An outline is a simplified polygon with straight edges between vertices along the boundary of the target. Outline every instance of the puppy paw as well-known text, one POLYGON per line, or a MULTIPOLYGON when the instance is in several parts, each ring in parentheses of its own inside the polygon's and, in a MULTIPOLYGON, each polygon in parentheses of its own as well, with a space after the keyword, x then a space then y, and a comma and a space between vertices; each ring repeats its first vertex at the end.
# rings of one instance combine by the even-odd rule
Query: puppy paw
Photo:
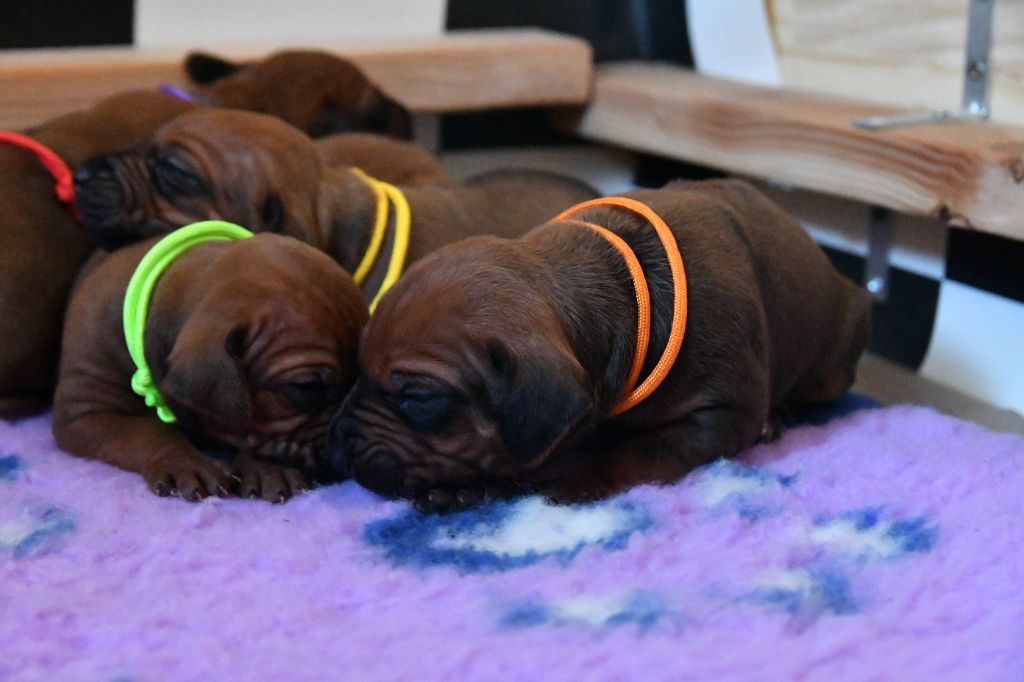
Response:
POLYGON ((229 467, 224 463, 201 454, 190 456, 180 456, 163 458, 144 473, 151 490, 159 496, 177 496, 188 501, 198 501, 211 496, 227 497, 235 486, 229 467))
POLYGON ((460 489, 453 492, 439 489, 434 489, 420 494, 413 498, 413 506, 422 513, 443 514, 461 511, 474 507, 482 503, 486 498, 485 492, 481 490, 460 489))
POLYGON ((267 463, 241 454, 234 462, 234 474, 238 481, 238 493, 240 497, 251 499, 262 499, 269 502, 281 503, 302 492, 309 490, 312 486, 309 478, 301 470, 267 463))

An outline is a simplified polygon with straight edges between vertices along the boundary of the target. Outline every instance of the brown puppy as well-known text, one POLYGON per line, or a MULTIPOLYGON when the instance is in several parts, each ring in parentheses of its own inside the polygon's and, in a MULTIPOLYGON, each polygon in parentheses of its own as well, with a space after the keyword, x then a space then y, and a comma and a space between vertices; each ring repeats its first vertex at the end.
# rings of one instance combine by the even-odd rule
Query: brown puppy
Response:
MULTIPOLYGON (((669 224, 684 259, 689 288, 689 318, 681 353, 662 385, 644 402, 613 418, 609 411, 621 396, 636 345, 637 303, 623 259, 603 237, 576 222, 544 224, 517 241, 479 237, 442 248, 413 267, 382 301, 361 339, 360 377, 333 425, 329 452, 336 470, 383 494, 416 497, 435 510, 461 506, 489 491, 539 490, 561 500, 593 499, 642 482, 671 482, 716 457, 733 455, 757 442, 775 412, 840 397, 853 381, 855 366, 867 340, 869 308, 866 294, 839 275, 800 227, 752 187, 738 180, 673 184, 659 191, 638 191, 627 195, 646 203, 669 224)), ((665 253, 652 227, 642 218, 624 210, 603 207, 586 210, 578 217, 608 228, 629 243, 642 263, 651 291, 653 321, 650 347, 641 377, 647 376, 666 345, 672 314, 672 288, 665 253)))
POLYGON ((316 151, 321 161, 328 167, 356 167, 383 181, 398 185, 415 187, 455 183, 455 181, 435 157, 416 144, 387 138, 371 133, 340 133, 320 138, 314 142, 316 151))
MULTIPOLYGON (((171 230, 198 219, 219 218, 245 225, 252 230, 290 234, 325 251, 350 272, 356 267, 370 242, 376 206, 374 192, 350 169, 337 166, 341 160, 336 143, 321 154, 311 140, 295 129, 273 118, 244 112, 206 109, 182 117, 157 131, 148 142, 133 150, 98 158, 85 165, 77 188, 84 226, 94 242, 108 249, 171 230)), ((470 185, 444 182, 427 186, 401 185, 411 207, 412 223, 409 263, 442 245, 470 235, 488 233, 516 236, 563 208, 596 194, 583 183, 548 173, 523 171, 491 174, 470 185)), ((382 180, 405 177, 437 179, 418 156, 407 156, 407 145, 377 137, 382 153, 368 155, 361 143, 353 157, 367 173, 382 180)))
MULTIPOLYGON (((0 417, 14 417, 39 411, 49 404, 55 383, 64 307, 73 279, 89 251, 88 239, 67 208, 55 198, 53 178, 30 151, 0 143, 0 350, 0 417)), ((54 151, 71 168, 89 157, 137 144, 163 123, 195 106, 157 92, 129 92, 105 99, 92 108, 64 116, 30 130, 28 134, 54 151)))
POLYGON ((276 53, 261 61, 236 63, 205 53, 192 53, 186 58, 185 69, 196 87, 199 100, 215 106, 243 109, 270 114, 286 121, 314 137, 337 132, 368 131, 406 139, 411 135, 410 117, 402 107, 385 95, 351 62, 324 52, 295 50, 276 53))
POLYGON ((279 501, 308 486, 317 452, 324 442, 328 415, 354 379, 358 335, 367 318, 366 302, 350 277, 325 255, 295 240, 272 235, 259 235, 242 241, 201 243, 185 253, 168 268, 154 288, 145 329, 145 354, 156 385, 179 423, 164 424, 130 387, 135 368, 123 339, 122 304, 130 277, 153 242, 142 243, 109 255, 98 252, 85 268, 69 303, 53 422, 53 432, 61 448, 142 474, 153 491, 162 495, 176 493, 193 500, 234 489, 229 465, 201 453, 198 447, 213 445, 240 454, 235 463, 240 495, 279 501))

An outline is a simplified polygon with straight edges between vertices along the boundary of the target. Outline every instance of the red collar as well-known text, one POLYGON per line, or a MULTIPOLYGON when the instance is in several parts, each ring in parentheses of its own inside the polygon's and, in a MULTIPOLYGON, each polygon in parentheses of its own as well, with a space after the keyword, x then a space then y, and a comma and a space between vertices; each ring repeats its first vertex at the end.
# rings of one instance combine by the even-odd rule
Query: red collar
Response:
POLYGON ((68 204, 75 218, 78 218, 77 211, 74 205, 75 193, 71 170, 65 162, 52 150, 31 137, 17 133, 6 131, 0 131, 0 144, 4 143, 23 148, 33 153, 53 177, 55 181, 54 191, 57 198, 63 203, 68 204))

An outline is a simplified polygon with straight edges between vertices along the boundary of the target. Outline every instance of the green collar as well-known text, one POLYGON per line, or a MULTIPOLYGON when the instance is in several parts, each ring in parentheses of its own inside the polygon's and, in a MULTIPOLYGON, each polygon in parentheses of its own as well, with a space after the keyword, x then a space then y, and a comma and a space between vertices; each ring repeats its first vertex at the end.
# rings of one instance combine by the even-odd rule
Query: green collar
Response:
POLYGON ((153 407, 161 421, 174 424, 176 418, 167 406, 154 383, 144 353, 144 334, 150 300, 155 285, 166 269, 181 255, 196 245, 209 241, 240 240, 254 236, 251 232, 235 224, 218 220, 210 220, 194 223, 176 230, 157 242, 146 254, 138 265, 128 285, 125 295, 123 310, 123 324, 126 344, 131 357, 137 368, 130 381, 133 391, 143 397, 147 406, 153 407))

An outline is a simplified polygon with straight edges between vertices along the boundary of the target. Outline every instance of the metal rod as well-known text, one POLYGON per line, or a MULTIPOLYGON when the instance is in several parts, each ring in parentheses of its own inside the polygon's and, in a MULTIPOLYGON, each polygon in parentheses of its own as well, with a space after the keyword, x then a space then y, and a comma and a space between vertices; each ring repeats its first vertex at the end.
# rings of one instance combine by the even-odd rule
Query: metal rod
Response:
POLYGON ((868 245, 864 282, 866 288, 876 302, 886 302, 889 288, 890 255, 892 247, 894 230, 891 212, 887 209, 879 207, 872 207, 869 224, 868 245))
POLYGON ((969 112, 974 113, 984 118, 988 117, 987 91, 989 79, 990 67, 991 38, 995 0, 971 0, 969 6, 969 16, 966 43, 966 56, 964 70, 964 81, 961 108, 969 112))

